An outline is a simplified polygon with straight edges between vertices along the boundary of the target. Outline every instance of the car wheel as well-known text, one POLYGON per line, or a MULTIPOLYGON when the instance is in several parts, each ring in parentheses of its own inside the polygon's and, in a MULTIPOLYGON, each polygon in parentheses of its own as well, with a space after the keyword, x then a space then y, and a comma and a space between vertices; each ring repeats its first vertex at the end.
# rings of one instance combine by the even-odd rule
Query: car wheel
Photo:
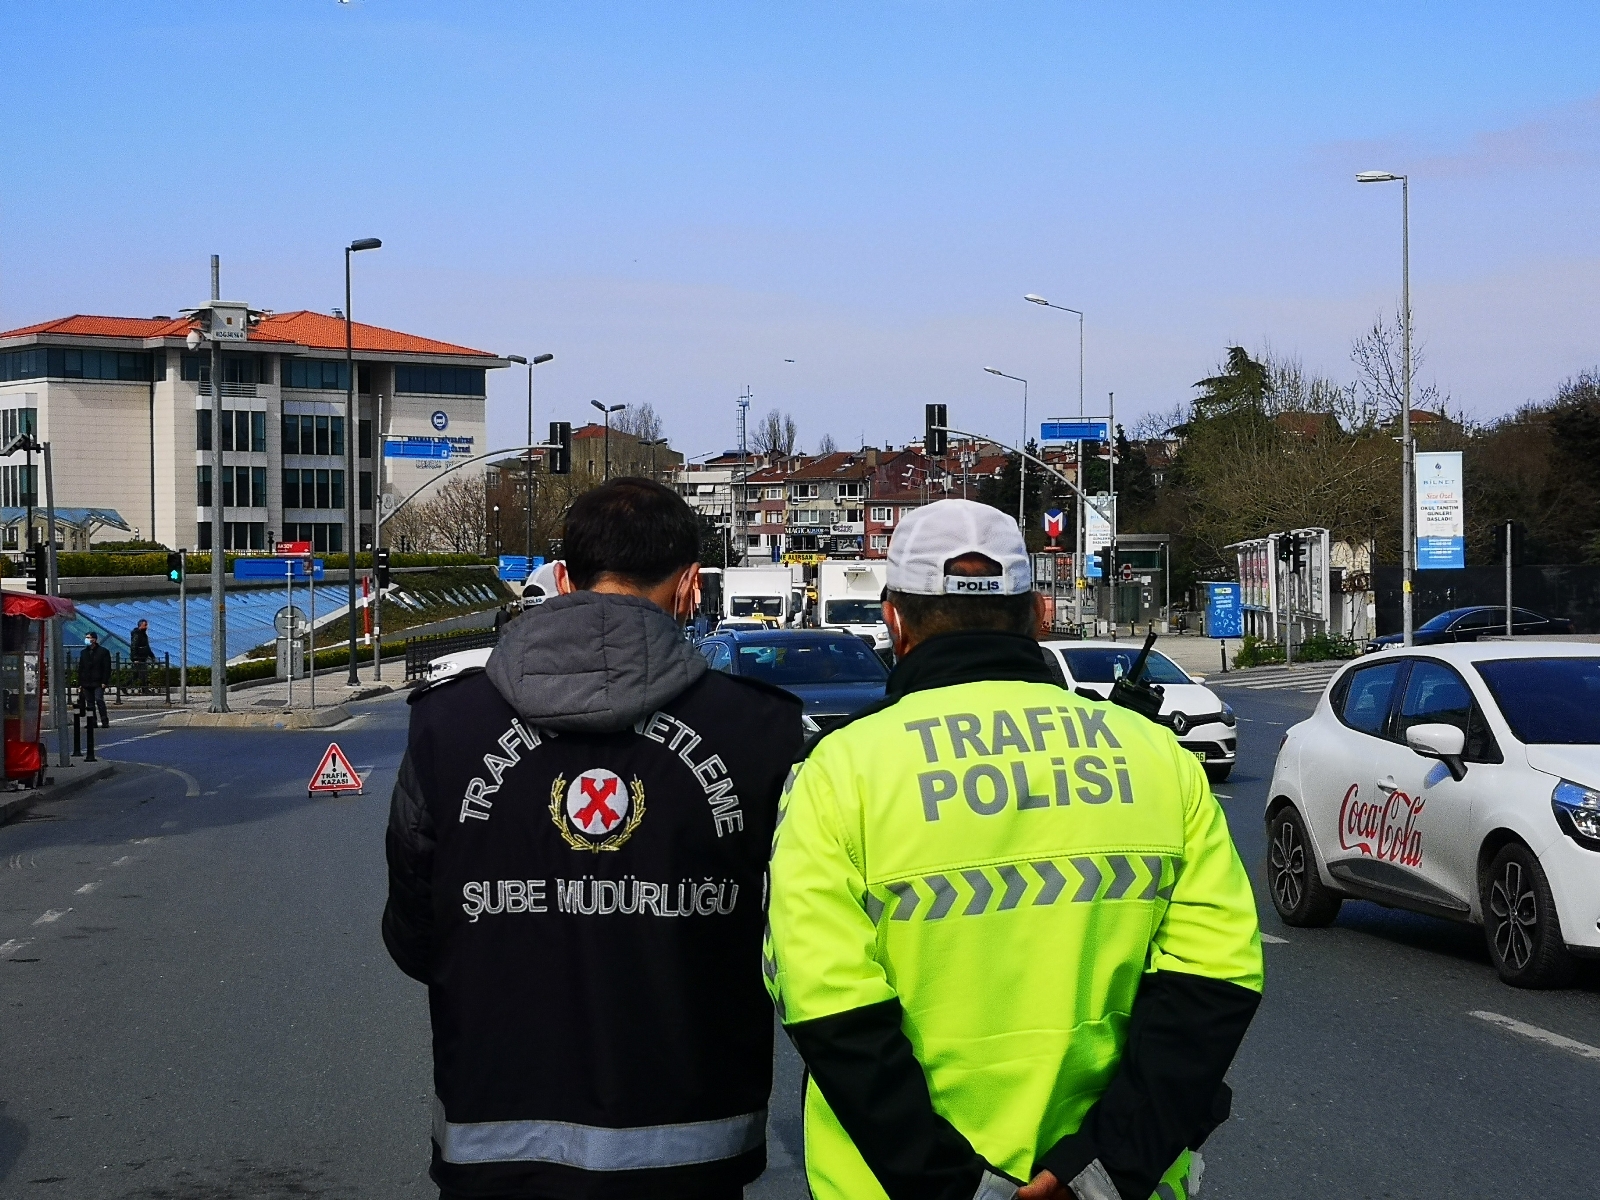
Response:
POLYGON ((1222 764, 1218 765, 1208 764, 1204 769, 1210 783, 1219 784, 1226 782, 1231 774, 1232 764, 1222 764))
POLYGON ((1562 986, 1570 977, 1574 967, 1561 933, 1558 916, 1547 878, 1535 855, 1521 843, 1509 843, 1495 857, 1482 883, 1482 905, 1486 938, 1490 956, 1502 981, 1515 987, 1542 988, 1562 986))
POLYGON ((1300 927, 1326 926, 1336 918, 1343 899, 1326 887, 1321 880, 1301 815, 1293 806, 1284 806, 1268 822, 1267 881, 1274 907, 1285 924, 1300 927))

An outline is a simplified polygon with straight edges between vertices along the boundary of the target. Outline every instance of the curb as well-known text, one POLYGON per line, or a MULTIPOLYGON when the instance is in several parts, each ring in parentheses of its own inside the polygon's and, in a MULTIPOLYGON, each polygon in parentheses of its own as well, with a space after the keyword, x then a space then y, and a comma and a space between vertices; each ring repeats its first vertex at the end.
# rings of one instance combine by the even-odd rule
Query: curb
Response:
POLYGON ((103 761, 94 765, 94 770, 58 784, 48 784, 40 788, 17 793, 0 803, 0 825, 6 824, 38 804, 67 796, 113 774, 117 764, 112 761, 103 761))
POLYGON ((219 713, 197 712, 176 712, 167 714, 158 724, 163 728, 214 728, 296 730, 323 728, 350 720, 352 715, 340 704, 314 710, 296 710, 289 712, 237 712, 219 713))

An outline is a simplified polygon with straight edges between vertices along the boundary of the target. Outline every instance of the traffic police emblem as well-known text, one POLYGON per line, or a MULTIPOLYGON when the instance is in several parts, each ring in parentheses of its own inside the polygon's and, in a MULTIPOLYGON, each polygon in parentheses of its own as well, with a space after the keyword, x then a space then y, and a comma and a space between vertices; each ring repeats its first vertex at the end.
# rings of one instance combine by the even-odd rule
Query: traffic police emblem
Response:
POLYGON ((604 768, 593 768, 581 773, 568 784, 563 774, 552 782, 550 812, 552 820, 566 841, 575 849, 593 851, 616 850, 630 838, 644 816, 644 786, 636 776, 627 784, 615 773, 604 768))

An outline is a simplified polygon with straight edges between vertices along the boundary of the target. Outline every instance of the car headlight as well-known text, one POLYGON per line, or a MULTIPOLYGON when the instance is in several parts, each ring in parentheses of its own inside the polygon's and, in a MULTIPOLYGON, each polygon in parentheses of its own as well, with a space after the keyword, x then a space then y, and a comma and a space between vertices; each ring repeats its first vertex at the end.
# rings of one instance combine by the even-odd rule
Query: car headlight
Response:
POLYGON ((1220 718, 1222 723, 1228 726, 1236 726, 1237 722, 1237 718, 1235 713, 1230 704, 1224 701, 1222 705, 1220 718))
POLYGON ((1600 845, 1600 791, 1568 780, 1561 780, 1552 791, 1552 806, 1558 821, 1564 831, 1570 834, 1575 831, 1580 838, 1594 841, 1600 845))

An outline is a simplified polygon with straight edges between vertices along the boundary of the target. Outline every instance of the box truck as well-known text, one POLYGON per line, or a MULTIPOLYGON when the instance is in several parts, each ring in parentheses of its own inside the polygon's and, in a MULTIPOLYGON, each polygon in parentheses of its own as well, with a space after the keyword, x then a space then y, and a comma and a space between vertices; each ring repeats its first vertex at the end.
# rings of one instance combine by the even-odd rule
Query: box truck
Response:
POLYGON ((869 641, 877 652, 887 653, 890 647, 888 631, 883 621, 881 598, 887 577, 887 564, 883 561, 826 560, 818 565, 817 588, 817 619, 820 628, 842 630, 869 641))
POLYGON ((783 627, 787 625, 793 612, 793 582, 790 568, 783 565, 754 567, 731 567, 724 570, 722 617, 726 619, 755 619, 773 627, 783 627))

